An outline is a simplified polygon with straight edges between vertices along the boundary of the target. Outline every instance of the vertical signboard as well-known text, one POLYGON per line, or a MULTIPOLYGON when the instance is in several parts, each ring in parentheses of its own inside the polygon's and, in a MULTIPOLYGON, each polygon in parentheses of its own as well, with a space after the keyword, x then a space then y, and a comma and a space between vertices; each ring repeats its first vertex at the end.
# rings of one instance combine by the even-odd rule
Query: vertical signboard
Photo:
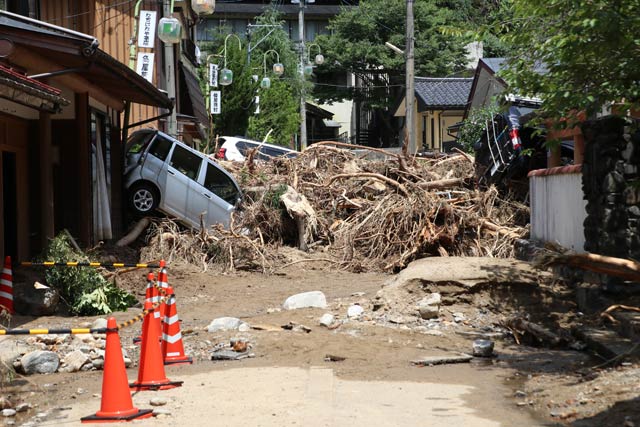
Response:
POLYGON ((212 87, 217 88, 218 86, 218 66, 219 65, 210 63, 209 66, 209 86, 212 87))
POLYGON ((143 77, 152 84, 153 73, 154 67, 154 53, 139 52, 137 58, 137 63, 136 72, 143 77))
POLYGON ((215 114, 217 115, 221 113, 221 91, 211 91, 210 94, 210 112, 211 114, 215 114))
POLYGON ((142 10, 140 14, 138 30, 138 47, 144 48, 148 48, 153 49, 154 47, 156 30, 156 19, 157 11, 146 11, 142 10))

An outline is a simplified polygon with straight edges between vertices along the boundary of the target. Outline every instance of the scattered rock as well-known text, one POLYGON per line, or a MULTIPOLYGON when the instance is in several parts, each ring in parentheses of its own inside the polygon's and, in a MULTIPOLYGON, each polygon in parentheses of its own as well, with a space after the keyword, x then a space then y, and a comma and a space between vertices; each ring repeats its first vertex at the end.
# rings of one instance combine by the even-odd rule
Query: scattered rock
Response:
POLYGON ((16 415, 16 410, 14 409, 3 409, 2 412, 1 411, 3 417, 12 417, 16 415))
POLYGON ((454 322, 458 323, 462 322, 467 319, 466 318, 464 314, 460 312, 457 312, 452 314, 454 321, 454 322))
POLYGON ((356 318, 361 316, 364 312, 364 311, 363 307, 358 304, 354 304, 349 307, 347 311, 347 316, 350 318, 356 318))
POLYGON ((477 357, 490 357, 493 355, 494 345, 493 341, 487 340, 480 340, 482 339, 473 341, 473 355, 477 357))
POLYGON ((328 327, 334 322, 335 318, 335 316, 331 313, 325 313, 319 320, 319 324, 323 326, 328 327))
POLYGON ((154 397, 150 399, 149 403, 153 406, 163 406, 167 404, 168 402, 169 401, 165 398, 159 397, 154 397))
POLYGON ((9 399, 3 396, 1 397, 0 398, 0 410, 9 409, 13 407, 13 405, 9 399))
POLYGON ((438 293, 431 293, 420 300, 417 305, 417 308, 421 318, 426 320, 436 318, 439 316, 439 312, 441 301, 441 295, 438 293))
POLYGON ((214 319, 207 327, 208 332, 212 332, 230 330, 238 330, 241 325, 246 323, 241 320, 237 318, 231 317, 223 317, 214 319))
POLYGON ((65 368, 65 372, 76 372, 80 370, 85 363, 89 362, 89 356, 80 350, 75 350, 65 356, 63 360, 63 364, 65 368))
POLYGON ((527 396, 527 393, 523 391, 519 390, 517 390, 514 395, 516 396, 514 397, 522 398, 527 396))
POLYGON ((346 357, 345 357, 334 355, 327 354, 324 359, 326 361, 336 362, 340 362, 346 360, 346 357))
POLYGON ((58 355, 55 352, 49 351, 36 350, 36 351, 31 352, 24 355, 21 360, 21 366, 23 371, 26 375, 37 373, 52 373, 56 372, 60 364, 60 360, 58 355))
POLYGON ((319 291, 312 291, 310 292, 300 293, 291 296, 287 298, 283 304, 283 308, 287 310, 291 310, 296 309, 313 307, 320 308, 326 308, 327 306, 326 298, 323 292, 319 291))
POLYGON ((251 326, 245 322, 242 322, 238 327, 238 331, 241 332, 248 332, 250 329, 251 331, 251 326))
POLYGON ((161 418, 169 416, 172 416, 171 411, 165 408, 154 408, 152 414, 154 415, 153 416, 161 418))

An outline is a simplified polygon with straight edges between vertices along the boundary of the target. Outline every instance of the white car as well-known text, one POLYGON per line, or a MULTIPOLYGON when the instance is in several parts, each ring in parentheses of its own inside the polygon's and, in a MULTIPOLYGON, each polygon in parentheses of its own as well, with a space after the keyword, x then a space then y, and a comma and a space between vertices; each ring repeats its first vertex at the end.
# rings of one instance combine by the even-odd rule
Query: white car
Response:
POLYGON ((220 147, 218 151, 215 155, 216 159, 235 161, 244 161, 249 150, 259 148, 255 158, 259 160, 268 160, 277 157, 294 157, 299 154, 297 151, 281 146, 259 142, 238 137, 232 137, 225 136, 219 137, 220 147))

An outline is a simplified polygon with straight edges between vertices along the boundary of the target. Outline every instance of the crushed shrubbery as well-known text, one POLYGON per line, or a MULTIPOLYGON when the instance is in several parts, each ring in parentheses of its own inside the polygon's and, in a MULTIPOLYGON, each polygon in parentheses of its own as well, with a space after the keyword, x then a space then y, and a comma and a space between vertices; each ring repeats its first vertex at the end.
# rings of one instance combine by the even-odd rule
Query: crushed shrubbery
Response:
MULTIPOLYGON (((126 309, 137 302, 134 296, 119 288, 113 283, 106 280, 95 267, 50 267, 45 270, 45 279, 48 285, 57 290, 62 298, 69 306, 71 313, 79 315, 98 315, 126 309)), ((66 232, 62 232, 51 241, 44 253, 44 259, 48 261, 63 262, 75 261, 80 262, 88 262, 89 258, 83 253, 74 250, 69 243, 66 232)))

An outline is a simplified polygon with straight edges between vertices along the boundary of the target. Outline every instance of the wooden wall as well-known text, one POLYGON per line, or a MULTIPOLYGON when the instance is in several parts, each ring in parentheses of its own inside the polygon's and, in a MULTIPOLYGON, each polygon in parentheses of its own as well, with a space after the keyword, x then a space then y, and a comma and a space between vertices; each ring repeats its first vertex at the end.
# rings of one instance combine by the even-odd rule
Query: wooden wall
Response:
MULTIPOLYGON (((99 48, 126 65, 129 65, 129 41, 133 33, 134 10, 136 1, 127 2, 108 0, 61 0, 57 1, 41 1, 41 20, 56 25, 84 33, 96 37, 99 42, 99 48)), ((139 104, 132 104, 130 123, 141 121, 158 115, 158 108, 139 104)), ((156 37, 156 46, 154 50, 156 54, 155 75, 158 76, 163 71, 159 68, 162 54, 162 44, 156 37)), ((162 14, 160 2, 150 0, 146 0, 141 3, 141 10, 158 10, 158 16, 162 14)), ((153 83, 158 87, 163 88, 165 84, 159 84, 154 77, 153 83)), ((151 122, 145 127, 157 127, 158 122, 151 122)))

